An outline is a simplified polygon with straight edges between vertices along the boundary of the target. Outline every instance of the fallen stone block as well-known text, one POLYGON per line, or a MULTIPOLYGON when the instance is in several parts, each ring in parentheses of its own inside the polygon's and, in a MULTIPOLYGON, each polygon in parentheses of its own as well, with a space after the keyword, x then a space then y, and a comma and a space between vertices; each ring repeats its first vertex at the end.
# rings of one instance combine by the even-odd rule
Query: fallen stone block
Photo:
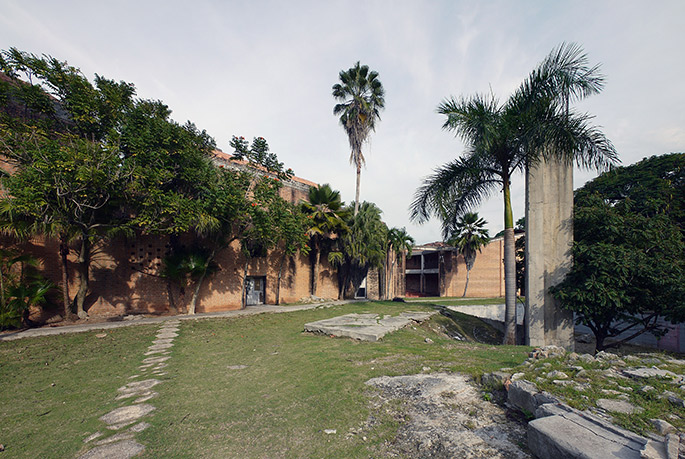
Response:
POLYGON ((582 458, 593 459, 613 458, 634 459, 641 458, 641 453, 648 440, 605 422, 593 416, 585 415, 569 408, 556 405, 547 406, 543 405, 537 410, 536 414, 547 415, 531 421, 528 425, 528 447, 535 456, 541 458, 570 459, 582 458))
POLYGON ((527 414, 534 415, 538 406, 549 403, 559 403, 559 400, 554 396, 546 392, 540 392, 535 384, 529 381, 520 379, 514 381, 512 376, 513 383, 509 384, 507 402, 527 414))

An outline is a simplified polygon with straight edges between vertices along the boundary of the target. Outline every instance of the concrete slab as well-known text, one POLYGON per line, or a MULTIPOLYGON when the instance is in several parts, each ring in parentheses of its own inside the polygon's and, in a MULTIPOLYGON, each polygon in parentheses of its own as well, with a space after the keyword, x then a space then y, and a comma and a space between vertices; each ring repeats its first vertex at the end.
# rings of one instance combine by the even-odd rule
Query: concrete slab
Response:
POLYGON ((332 318, 305 324, 304 327, 305 331, 330 335, 341 337, 348 337, 360 340, 373 342, 377 341, 387 334, 404 327, 413 322, 422 322, 437 312, 405 312, 396 317, 388 316, 388 315, 381 317, 377 314, 368 313, 366 314, 349 314, 332 318))
POLYGON ((528 445, 531 452, 537 457, 552 457, 556 459, 579 458, 594 458, 598 459, 609 458, 640 458, 643 450, 647 443, 647 439, 620 428, 598 418, 563 406, 555 405, 542 405, 536 414, 544 416, 534 420, 528 424, 528 445))

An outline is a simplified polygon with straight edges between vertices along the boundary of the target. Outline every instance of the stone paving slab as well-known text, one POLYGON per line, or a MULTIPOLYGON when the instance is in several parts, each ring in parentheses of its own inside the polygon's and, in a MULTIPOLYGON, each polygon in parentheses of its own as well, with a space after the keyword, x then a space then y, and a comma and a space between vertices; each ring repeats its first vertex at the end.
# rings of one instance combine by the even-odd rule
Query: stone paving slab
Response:
POLYGON ((354 313, 304 324, 305 331, 310 332, 319 333, 341 337, 347 337, 360 340, 374 342, 380 340, 387 334, 402 328, 414 322, 422 322, 437 312, 406 312, 394 317, 387 315, 381 316, 373 313, 359 314, 354 313))
POLYGON ((80 459, 127 459, 138 455, 144 451, 145 447, 132 439, 125 439, 125 440, 110 444, 101 445, 89 451, 80 457, 80 459))

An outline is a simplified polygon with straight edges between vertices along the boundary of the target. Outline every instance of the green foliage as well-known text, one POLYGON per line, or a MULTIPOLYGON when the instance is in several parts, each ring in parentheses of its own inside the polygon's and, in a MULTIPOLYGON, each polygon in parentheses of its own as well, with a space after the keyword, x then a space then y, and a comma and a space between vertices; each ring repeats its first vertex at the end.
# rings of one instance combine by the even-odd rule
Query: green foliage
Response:
POLYGON ((467 268, 467 270, 471 270, 475 261, 477 253, 481 251, 483 246, 487 245, 490 240, 488 230, 484 227, 487 223, 484 219, 479 217, 477 213, 473 212, 467 212, 456 221, 450 228, 447 243, 455 247, 464 257, 467 268))
POLYGON ((369 71, 368 65, 362 65, 358 62, 348 70, 339 72, 340 83, 336 83, 332 89, 333 97, 341 103, 334 105, 334 115, 340 115, 340 123, 346 131, 352 151, 350 161, 354 164, 364 164, 364 159, 361 153, 361 147, 370 133, 375 130, 375 122, 380 119, 380 112, 385 106, 385 92, 376 71, 369 71))
POLYGON ((346 297, 353 297, 367 274, 370 267, 382 268, 388 248, 388 228, 381 219, 381 210, 373 203, 363 202, 357 214, 348 217, 347 225, 348 229, 340 238, 338 247, 342 255, 339 259, 343 261, 339 269, 339 287, 346 297))
POLYGON ((340 83, 336 83, 332 88, 333 96, 339 103, 334 106, 333 115, 340 115, 340 123, 346 132, 351 150, 350 161, 357 168, 357 180, 354 213, 356 214, 359 208, 360 174, 361 168, 365 161, 362 151, 362 146, 367 140, 371 132, 375 130, 376 121, 380 119, 380 112, 385 106, 385 91, 378 77, 378 72, 370 71, 368 65, 362 65, 358 62, 348 70, 339 72, 340 83))
POLYGON ((415 240, 409 235, 404 227, 402 228, 391 228, 388 232, 388 241, 392 250, 394 250, 398 257, 403 253, 405 253, 406 258, 410 258, 415 240))
POLYGON ((270 152, 267 141, 262 137, 255 137, 249 147, 247 140, 243 137, 233 136, 230 145, 234 150, 233 157, 238 160, 246 160, 251 166, 256 167, 276 175, 279 179, 284 180, 292 178, 294 174, 293 170, 289 168, 285 170, 284 163, 278 161, 277 154, 270 152))
MULTIPOLYGON (((93 84, 75 67, 48 56, 39 57, 13 49, 0 53, 2 69, 11 79, 0 87, 3 104, 0 111, 0 152, 13 168, 12 174, 2 179, 8 193, 3 199, 4 229, 16 235, 38 232, 59 237, 65 252, 68 240, 76 235, 79 242, 79 287, 76 300, 79 316, 84 317, 84 302, 88 289, 89 269, 92 247, 100 241, 117 233, 130 235, 136 230, 156 234, 178 234, 193 230, 201 232, 217 226, 217 221, 208 211, 205 197, 216 182, 210 155, 215 145, 213 139, 190 123, 182 126, 169 119, 170 110, 158 101, 135 100, 135 87, 131 84, 112 80, 96 75, 93 84)), ((67 309, 68 296, 65 289, 65 313, 67 309)))
POLYGON ((28 318, 29 308, 33 306, 43 306, 47 301, 47 295, 55 288, 54 284, 43 277, 36 269, 37 260, 31 256, 18 254, 14 251, 0 248, 0 329, 14 328, 29 324, 28 318))
POLYGON ((676 202, 683 193, 683 170, 685 155, 680 154, 663 157, 653 157, 631 166, 616 169, 599 177, 576 192, 574 226, 573 267, 565 281, 552 291, 563 307, 576 312, 578 321, 587 325, 595 334, 598 351, 608 346, 604 340, 629 331, 629 337, 613 344, 617 344, 645 332, 650 332, 658 336, 665 331, 657 322, 661 317, 673 322, 685 321, 685 239, 683 235, 681 202, 676 202))
MULTIPOLYGON (((309 189, 308 200, 300 203, 300 210, 306 218, 306 233, 309 237, 313 261, 312 268, 312 274, 311 295, 317 295, 318 276, 320 264, 320 257, 323 251, 330 251, 334 239, 336 240, 349 229, 345 220, 349 217, 349 213, 340 198, 340 193, 332 189, 328 183, 309 189)), ((340 252, 329 252, 328 258, 329 262, 335 265, 339 265, 343 259, 340 252)))

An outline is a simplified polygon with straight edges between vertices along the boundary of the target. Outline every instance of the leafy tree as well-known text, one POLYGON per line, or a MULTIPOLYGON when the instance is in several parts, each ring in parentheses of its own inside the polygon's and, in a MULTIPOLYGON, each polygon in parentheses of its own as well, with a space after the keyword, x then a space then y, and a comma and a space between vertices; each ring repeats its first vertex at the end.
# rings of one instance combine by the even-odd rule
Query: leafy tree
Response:
POLYGON ((218 221, 208 207, 205 198, 217 184, 216 170, 210 159, 216 143, 205 131, 200 131, 191 123, 181 125, 170 119, 171 111, 162 102, 141 100, 129 111, 122 128, 120 146, 122 159, 131 169, 132 178, 126 191, 130 212, 131 224, 145 233, 164 235, 179 235, 190 231, 205 232, 217 227, 218 221))
POLYGON ((311 294, 316 296, 320 265, 320 258, 326 242, 339 237, 348 229, 345 219, 349 216, 349 210, 345 208, 338 191, 334 191, 329 184, 324 184, 309 190, 308 201, 300 204, 301 210, 309 221, 307 233, 310 238, 310 245, 313 257, 312 274, 311 294))
POLYGON ((381 219, 381 210, 373 203, 363 202, 356 216, 350 212, 347 221, 348 230, 340 236, 339 251, 333 252, 329 259, 335 264, 339 264, 339 296, 346 298, 353 298, 368 273, 370 267, 382 268, 385 260, 388 247, 388 229, 381 219))
POLYGON ((333 97, 340 102, 334 106, 334 115, 340 115, 340 123, 347 134, 351 150, 350 162, 356 167, 356 186, 354 212, 355 216, 359 210, 361 169, 365 162, 362 152, 362 146, 368 139, 371 132, 375 131, 376 120, 380 120, 380 112, 385 106, 385 92, 376 72, 370 71, 368 66, 357 63, 348 70, 339 72, 340 83, 336 83, 332 88, 333 97))
POLYGON ((455 247, 464 258, 467 270, 467 274, 464 292, 462 297, 465 297, 468 287, 470 272, 476 260, 477 252, 482 251, 482 247, 488 244, 490 240, 488 230, 484 227, 487 223, 483 218, 479 218, 478 214, 474 212, 467 212, 451 225, 449 238, 447 239, 447 243, 455 247))
POLYGON ((455 218, 471 210, 488 197, 494 190, 501 189, 503 194, 505 239, 504 252, 506 303, 504 344, 515 344, 516 281, 514 236, 510 189, 512 175, 545 159, 556 158, 569 162, 574 161, 585 167, 605 168, 616 161, 617 156, 612 145, 597 128, 589 124, 589 116, 576 114, 571 110, 569 102, 597 92, 601 89, 603 82, 597 67, 589 67, 586 56, 578 46, 563 44, 551 52, 510 97, 502 105, 492 96, 477 95, 460 99, 450 98, 439 105, 438 112, 448 117, 442 128, 454 131, 466 142, 467 151, 465 155, 435 170, 416 192, 411 208, 411 218, 421 223, 436 215, 443 223, 443 234, 455 218))
POLYGON ((48 56, 39 57, 12 49, 3 53, 2 66, 14 80, 4 86, 6 103, 0 127, 0 149, 15 171, 5 181, 9 194, 4 206, 14 228, 28 221, 33 229, 59 238, 63 270, 65 318, 68 312, 67 269, 68 242, 72 237, 78 241, 79 288, 75 300, 78 317, 85 317, 84 302, 88 292, 89 268, 93 247, 114 233, 131 234, 134 228, 147 233, 176 235, 191 230, 205 231, 217 225, 216 219, 207 211, 203 197, 214 182, 210 154, 214 147, 213 139, 190 123, 182 126, 169 119, 170 110, 163 103, 134 99, 135 89, 132 84, 110 80, 96 75, 93 85, 74 67, 48 56), (17 116, 17 107, 23 107, 24 115, 17 116), (30 86, 36 90, 28 91, 22 89, 30 86), (21 74, 28 82, 17 79, 21 74))
POLYGON ((289 168, 285 169, 284 163, 278 161, 277 155, 271 151, 267 142, 263 137, 259 137, 253 138, 252 144, 248 146, 247 140, 243 137, 233 136, 230 145, 234 148, 233 159, 240 161, 246 161, 250 167, 274 175, 281 180, 286 180, 292 178, 294 174, 293 170, 289 168))
POLYGON ((577 322, 587 325, 595 334, 597 351, 615 346, 646 332, 659 336, 666 331, 658 322, 663 318, 675 323, 685 320, 685 240, 682 223, 682 199, 685 188, 685 153, 648 158, 634 165, 615 169, 600 176, 575 192, 573 267, 566 279, 551 291, 560 300, 562 307, 575 312, 577 322), (609 344, 606 340, 624 334, 624 338, 609 344))
POLYGON ((309 221, 298 206, 293 205, 282 199, 275 201, 270 208, 275 225, 274 231, 277 235, 279 241, 279 245, 282 245, 282 253, 279 265, 276 292, 276 304, 280 304, 280 291, 283 272, 286 262, 290 258, 299 253, 307 255, 310 249, 308 243, 309 239, 308 228, 309 221))
POLYGON ((64 318, 68 317, 69 301, 67 268, 68 242, 75 237, 79 245, 78 269, 80 280, 75 302, 79 317, 85 317, 83 305, 88 289, 89 268, 92 246, 120 224, 119 199, 130 171, 121 163, 116 137, 120 128, 121 114, 132 105, 135 91, 132 85, 97 77, 95 87, 77 69, 48 56, 40 57, 12 49, 0 52, 2 69, 11 79, 0 88, 4 95, 0 118, 0 151, 13 170, 12 175, 4 177, 3 182, 8 192, 3 205, 6 231, 17 234, 26 229, 59 237, 64 299, 64 318))

